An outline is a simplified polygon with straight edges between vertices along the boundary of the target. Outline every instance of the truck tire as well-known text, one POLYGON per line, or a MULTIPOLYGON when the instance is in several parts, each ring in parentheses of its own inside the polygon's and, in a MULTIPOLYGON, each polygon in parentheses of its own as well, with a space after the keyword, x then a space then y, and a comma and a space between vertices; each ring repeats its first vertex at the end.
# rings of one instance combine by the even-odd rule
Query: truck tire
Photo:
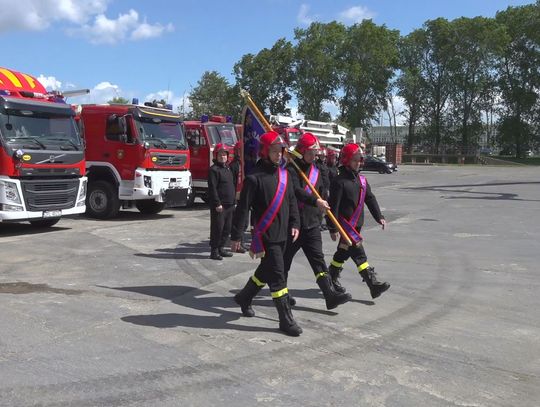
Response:
POLYGON ((186 207, 189 208, 193 206, 196 196, 194 191, 192 189, 191 192, 188 196, 186 204, 186 207))
POLYGON ((38 228, 46 228, 51 227, 58 223, 60 219, 61 218, 54 218, 52 219, 47 219, 33 220, 29 221, 32 226, 38 228))
POLYGON ((135 202, 135 204, 137 208, 142 214, 149 215, 157 214, 163 210, 165 206, 165 202, 158 202, 154 200, 140 200, 135 202))
POLYGON ((106 181, 96 181, 88 185, 88 189, 86 201, 86 214, 91 217, 101 219, 107 219, 117 216, 120 209, 120 201, 118 195, 117 188, 108 182, 106 181))

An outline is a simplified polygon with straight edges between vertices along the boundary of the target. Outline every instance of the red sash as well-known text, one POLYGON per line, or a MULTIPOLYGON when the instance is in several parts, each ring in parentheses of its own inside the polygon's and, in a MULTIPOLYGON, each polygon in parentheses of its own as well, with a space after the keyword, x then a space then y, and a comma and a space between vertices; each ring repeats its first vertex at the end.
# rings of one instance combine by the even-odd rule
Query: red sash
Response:
POLYGON ((363 239, 359 231, 356 230, 356 226, 359 220, 363 210, 366 192, 366 187, 367 183, 365 177, 359 174, 358 176, 361 186, 358 199, 357 205, 350 219, 347 219, 340 215, 339 221, 341 225, 352 241, 353 245, 358 245, 363 239))
POLYGON ((263 257, 265 253, 262 237, 263 235, 273 222, 281 207, 287 190, 288 178, 288 174, 286 168, 278 167, 278 183, 275 194, 272 201, 253 230, 252 240, 249 254, 253 258, 263 257))
MULTIPOLYGON (((319 174, 319 169, 313 164, 311 164, 310 170, 308 178, 310 183, 315 187, 318 180, 319 174)), ((306 184, 307 185, 303 188, 308 194, 312 194, 312 191, 310 187, 306 184)), ((299 209, 303 209, 305 205, 306 204, 302 202, 298 202, 298 205, 299 209)))

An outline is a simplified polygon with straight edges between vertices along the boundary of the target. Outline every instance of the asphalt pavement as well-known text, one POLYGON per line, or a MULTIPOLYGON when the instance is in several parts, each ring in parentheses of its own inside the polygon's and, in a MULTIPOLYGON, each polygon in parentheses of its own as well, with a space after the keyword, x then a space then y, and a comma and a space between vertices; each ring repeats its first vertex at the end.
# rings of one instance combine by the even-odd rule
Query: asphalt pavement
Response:
MULTIPOLYGON (((395 174, 366 173, 389 224, 384 232, 368 214, 364 233, 367 256, 381 280, 391 282, 391 289, 374 301, 351 261, 346 264, 342 281, 354 300, 328 312, 304 254, 299 251, 290 274, 289 289, 298 301, 292 312, 305 332, 296 339, 278 331, 278 317, 266 287, 254 301, 255 318, 244 318, 231 298, 244 285, 258 263, 245 254, 218 261, 209 260, 209 209, 200 201, 192 209, 167 209, 158 215, 146 217, 133 210, 123 211, 116 220, 100 221, 82 217, 63 219, 52 229, 37 230, 26 224, 0 224, 0 406, 325 406, 540 406, 540 167, 426 166, 401 166, 395 174)), ((328 263, 336 247, 327 232, 323 232, 324 249, 328 263)))

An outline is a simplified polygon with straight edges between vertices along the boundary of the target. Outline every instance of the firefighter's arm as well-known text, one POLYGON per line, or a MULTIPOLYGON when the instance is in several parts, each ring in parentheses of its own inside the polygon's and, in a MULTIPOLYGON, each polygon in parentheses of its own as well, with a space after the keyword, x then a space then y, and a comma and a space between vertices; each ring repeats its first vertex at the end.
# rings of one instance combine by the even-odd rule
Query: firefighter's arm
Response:
POLYGON ((208 185, 208 190, 209 204, 212 208, 217 209, 221 204, 217 189, 217 186, 219 182, 219 176, 218 172, 211 168, 209 172, 208 185))

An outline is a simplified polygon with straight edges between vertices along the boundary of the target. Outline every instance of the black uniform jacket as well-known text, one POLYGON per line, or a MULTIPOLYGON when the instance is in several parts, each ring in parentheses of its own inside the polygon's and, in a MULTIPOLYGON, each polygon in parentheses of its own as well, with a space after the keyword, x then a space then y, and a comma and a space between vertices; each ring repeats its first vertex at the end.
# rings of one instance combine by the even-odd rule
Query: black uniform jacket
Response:
POLYGON ((208 186, 209 204, 213 209, 221 205, 233 205, 235 202, 235 185, 232 171, 227 165, 220 163, 216 163, 210 167, 208 181, 208 186))
MULTIPOLYGON (((306 184, 293 165, 289 163, 288 168, 290 179, 293 182, 295 195, 298 202, 301 224, 301 228, 308 229, 320 226, 320 211, 316 205, 317 199, 313 193, 308 193, 305 189, 306 184)), ((309 179, 309 174, 311 165, 300 159, 295 159, 295 162, 309 179)), ((323 188, 323 175, 319 168, 319 175, 315 187, 320 194, 322 194, 323 188)))
POLYGON ((240 159, 238 159, 235 155, 235 157, 231 162, 229 166, 233 174, 233 178, 235 187, 235 191, 237 187, 239 179, 241 163, 240 159))
MULTIPOLYGON (((256 164, 254 172, 245 178, 244 184, 239 201, 234 213, 231 240, 235 241, 239 241, 243 232, 243 227, 246 223, 250 208, 256 225, 272 201, 276 193, 278 182, 278 167, 265 159, 261 159, 256 164)), ((288 178, 287 189, 280 209, 273 222, 262 237, 269 242, 282 242, 286 241, 292 228, 299 229, 300 225, 297 203, 294 194, 294 187, 289 176, 288 178)))
MULTIPOLYGON (((355 173, 347 167, 340 167, 338 176, 333 179, 330 188, 329 206, 338 220, 341 215, 347 219, 351 218, 357 204, 361 187, 361 184, 357 173, 355 173)), ((384 218, 380 210, 376 197, 371 191, 369 184, 366 178, 366 187, 365 204, 374 218, 378 222, 384 218)), ((364 222, 364 212, 363 210, 356 227, 359 232, 364 222)), ((328 228, 330 232, 335 233, 336 231, 335 225, 327 219, 328 228)))
POLYGON ((328 169, 328 173, 330 184, 334 178, 338 175, 338 167, 334 165, 327 165, 328 169))

